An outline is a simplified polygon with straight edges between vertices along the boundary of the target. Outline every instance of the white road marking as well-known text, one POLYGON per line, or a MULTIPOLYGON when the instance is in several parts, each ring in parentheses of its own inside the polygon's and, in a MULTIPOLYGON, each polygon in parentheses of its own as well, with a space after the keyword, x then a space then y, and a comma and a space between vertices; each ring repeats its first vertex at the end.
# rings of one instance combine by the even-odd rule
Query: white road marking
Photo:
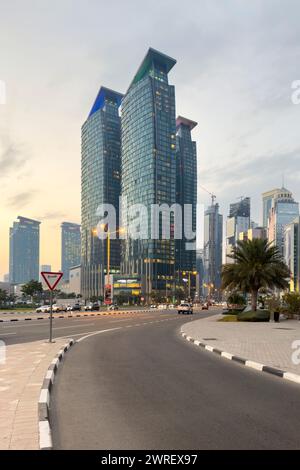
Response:
POLYGON ((91 326, 95 324, 93 323, 90 323, 83 325, 67 326, 63 327, 58 327, 52 329, 54 330, 66 329, 77 328, 81 328, 87 326, 91 326))

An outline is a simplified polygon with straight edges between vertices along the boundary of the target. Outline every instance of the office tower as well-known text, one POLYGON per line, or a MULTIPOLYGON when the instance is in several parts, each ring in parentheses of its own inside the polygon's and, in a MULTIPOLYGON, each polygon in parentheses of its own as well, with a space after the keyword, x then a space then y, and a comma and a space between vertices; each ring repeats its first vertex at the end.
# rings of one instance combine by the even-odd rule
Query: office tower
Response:
POLYGON ((65 282, 69 280, 69 271, 71 267, 77 266, 80 264, 81 256, 81 229, 80 225, 74 223, 66 222, 61 223, 61 270, 64 274, 63 278, 65 282))
POLYGON ((284 231, 284 248, 283 250, 285 263, 286 263, 290 271, 290 290, 299 292, 300 288, 300 218, 296 217, 293 221, 285 226, 284 231))
POLYGON ((205 273, 204 268, 204 250, 202 249, 197 249, 196 252, 196 269, 197 273, 196 282, 196 294, 199 294, 195 296, 199 299, 203 297, 203 293, 204 273, 205 273))
MULTIPOLYGON (((131 230, 127 230, 127 237, 122 246, 122 269, 125 274, 140 275, 143 280, 143 291, 146 295, 154 291, 162 290, 167 294, 173 289, 175 266, 175 239, 162 239, 161 233, 162 225, 161 218, 156 226, 159 230, 159 238, 151 238, 151 204, 166 204, 170 206, 176 202, 175 188, 176 184, 176 133, 175 92, 174 87, 168 84, 168 74, 177 61, 162 53, 150 48, 136 73, 122 102, 122 193, 123 205, 125 198, 128 207, 137 204, 142 204, 148 212, 140 214, 140 220, 143 231, 148 224, 148 237, 144 235, 139 238, 131 236, 131 230)), ((134 216, 123 221, 124 212, 122 208, 122 221, 126 228, 130 227, 134 216)), ((171 226, 174 219, 171 214, 171 226)))
POLYGON ((284 230, 285 226, 292 222, 299 214, 299 204, 293 199, 292 194, 288 189, 282 188, 280 192, 276 193, 273 199, 271 208, 269 212, 268 225, 268 238, 269 242, 277 246, 283 256, 284 246, 284 230))
POLYGON ((239 234, 242 232, 247 232, 250 227, 250 198, 246 197, 241 199, 240 201, 236 203, 230 204, 230 209, 226 224, 226 263, 230 263, 234 261, 228 256, 231 255, 233 248, 236 244, 239 239, 239 234))
POLYGON ((192 140, 191 131, 196 127, 197 123, 181 116, 179 116, 176 121, 176 203, 180 204, 182 209, 183 225, 183 238, 175 242, 176 249, 175 253, 176 263, 176 270, 179 274, 183 271, 188 271, 192 272, 196 270, 196 235, 192 240, 190 234, 187 238, 188 232, 192 232, 196 234, 196 221, 197 197, 197 155, 196 142, 192 140), (185 205, 190 205, 191 212, 185 211, 185 205))
POLYGON ((260 227, 256 226, 258 227, 251 228, 246 231, 240 232, 239 235, 239 240, 244 240, 263 239, 267 239, 267 231, 264 227, 260 227))
POLYGON ((275 188, 275 189, 262 193, 263 216, 263 227, 268 228, 268 223, 269 215, 273 202, 273 201, 276 196, 277 195, 281 193, 284 188, 275 188))
POLYGON ((29 282, 31 280, 39 281, 39 252, 40 222, 35 220, 19 216, 17 221, 15 221, 9 231, 10 240, 9 253, 9 268, 10 282, 16 284, 21 284, 29 282))
MULTIPOLYGON (((82 127, 82 150, 81 173, 81 253, 82 273, 81 277, 82 287, 82 294, 85 299, 95 296, 103 296, 104 279, 107 263, 107 245, 106 240, 100 240, 95 233, 95 229, 100 220, 96 213, 98 206, 105 203, 112 204, 116 210, 118 228, 118 219, 121 173, 121 128, 119 112, 120 103, 123 95, 107 88, 101 87, 94 104, 86 121, 82 127)), ((110 252, 111 272, 117 272, 120 267, 120 245, 119 240, 112 240, 110 252)))
POLYGON ((223 226, 223 216, 219 212, 219 204, 213 204, 205 211, 204 220, 204 285, 206 294, 218 297, 220 296, 220 292, 218 292, 221 287, 222 252, 223 226))

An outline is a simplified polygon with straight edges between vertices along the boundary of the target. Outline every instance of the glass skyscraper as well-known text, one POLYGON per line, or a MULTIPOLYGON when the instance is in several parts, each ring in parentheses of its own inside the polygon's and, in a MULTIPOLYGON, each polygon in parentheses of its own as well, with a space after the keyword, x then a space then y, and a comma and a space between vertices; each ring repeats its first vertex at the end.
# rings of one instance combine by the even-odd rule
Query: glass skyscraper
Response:
POLYGON ((81 236, 80 225, 68 222, 63 222, 61 226, 61 270, 64 274, 63 279, 68 282, 69 278, 69 272, 70 268, 76 266, 80 264, 81 254, 81 236))
POLYGON ((186 239, 184 235, 186 230, 196 233, 197 186, 197 155, 196 142, 192 141, 191 134, 192 129, 196 127, 197 123, 183 117, 179 116, 176 121, 177 134, 176 137, 176 202, 181 205, 182 209, 183 223, 183 238, 180 240, 176 240, 176 270, 179 274, 183 271, 196 271, 196 235, 194 239, 186 239), (188 204, 192 206, 192 210, 187 219, 185 220, 184 204, 188 204))
POLYGON ((18 284, 23 284, 28 282, 31 280, 39 281, 39 252, 40 230, 40 222, 35 220, 19 216, 17 221, 15 221, 9 231, 10 238, 9 251, 9 278, 11 283, 18 284))
MULTIPOLYGON (((150 231, 151 204, 164 204, 173 205, 176 201, 176 130, 175 93, 174 86, 168 84, 168 73, 176 63, 174 59, 162 53, 150 48, 136 73, 122 102, 122 199, 126 198, 126 202, 128 207, 138 203, 143 204, 148 210, 148 214, 144 215, 150 231)), ((173 289, 175 268, 175 241, 172 236, 168 239, 161 239, 161 219, 159 225, 159 239, 146 238, 133 239, 128 232, 122 248, 122 268, 124 273, 141 275, 143 280, 143 292, 149 294, 153 291, 173 289)), ((139 218, 143 225, 143 217, 139 218)))
POLYGON ((223 216, 219 212, 219 204, 210 205, 205 212, 204 221, 204 284, 208 293, 212 295, 216 290, 218 291, 221 287, 222 252, 223 226, 223 216))
MULTIPOLYGON (((96 211, 99 205, 107 203, 114 205, 118 218, 121 175, 121 126, 119 112, 120 103, 123 95, 107 88, 101 87, 90 113, 82 128, 82 153, 81 176, 81 232, 82 294, 85 299, 95 296, 101 296, 104 292, 104 277, 107 261, 105 240, 99 240, 95 234, 95 229, 99 221, 96 211)), ((120 240, 111 240, 111 272, 118 272, 120 267, 120 240)))

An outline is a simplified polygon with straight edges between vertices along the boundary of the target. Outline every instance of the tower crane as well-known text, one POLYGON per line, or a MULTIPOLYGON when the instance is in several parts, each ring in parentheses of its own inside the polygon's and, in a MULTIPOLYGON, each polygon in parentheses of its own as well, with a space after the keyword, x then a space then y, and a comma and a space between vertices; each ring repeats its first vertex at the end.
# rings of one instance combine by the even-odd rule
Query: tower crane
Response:
POLYGON ((209 194, 210 194, 212 202, 212 204, 213 206, 216 198, 216 195, 207 190, 206 188, 201 185, 199 185, 200 188, 209 194))

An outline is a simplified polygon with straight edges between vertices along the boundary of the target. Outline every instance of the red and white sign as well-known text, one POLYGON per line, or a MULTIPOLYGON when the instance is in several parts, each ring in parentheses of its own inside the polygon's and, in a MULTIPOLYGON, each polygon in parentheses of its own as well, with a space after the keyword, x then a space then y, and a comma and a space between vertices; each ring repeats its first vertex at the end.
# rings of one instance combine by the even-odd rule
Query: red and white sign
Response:
POLYGON ((51 291, 55 289, 62 278, 63 277, 63 273, 61 272, 41 272, 41 274, 48 287, 51 291))

